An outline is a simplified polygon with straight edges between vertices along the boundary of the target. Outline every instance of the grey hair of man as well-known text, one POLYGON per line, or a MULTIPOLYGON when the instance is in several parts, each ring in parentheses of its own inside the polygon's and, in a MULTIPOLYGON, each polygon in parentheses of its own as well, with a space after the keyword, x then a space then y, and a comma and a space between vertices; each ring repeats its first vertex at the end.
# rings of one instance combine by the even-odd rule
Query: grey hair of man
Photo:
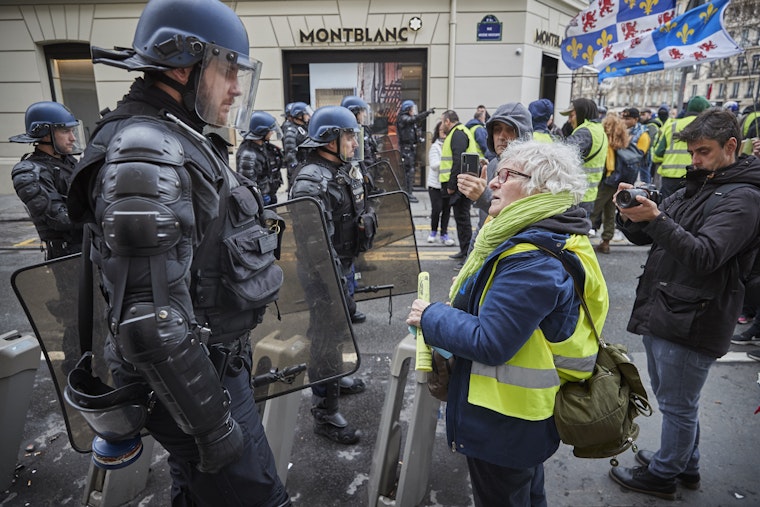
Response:
POLYGON ((570 192, 576 204, 580 202, 588 187, 587 179, 583 170, 581 157, 577 146, 560 142, 548 143, 531 140, 526 141, 521 140, 510 143, 501 155, 498 170, 502 168, 507 161, 511 164, 512 168, 529 175, 530 179, 521 178, 524 194, 529 195, 541 193, 551 193, 570 192))

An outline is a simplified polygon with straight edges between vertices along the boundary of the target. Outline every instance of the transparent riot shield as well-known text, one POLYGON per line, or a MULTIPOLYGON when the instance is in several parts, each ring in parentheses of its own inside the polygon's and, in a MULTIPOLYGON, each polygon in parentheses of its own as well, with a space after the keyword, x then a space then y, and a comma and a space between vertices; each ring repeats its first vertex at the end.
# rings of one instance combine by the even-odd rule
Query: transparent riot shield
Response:
POLYGON ((374 208, 377 215, 377 232, 371 249, 360 254, 355 264, 357 288, 355 290, 355 300, 359 301, 392 295, 417 293, 417 278, 420 271, 420 267, 412 217, 408 197, 404 191, 395 192, 371 196, 368 200, 370 206, 374 208))
MULTIPOLYGON (((11 276, 11 284, 26 314, 38 340, 51 374, 59 404, 62 410, 70 443, 75 450, 83 453, 90 452, 94 434, 80 413, 65 402, 62 394, 67 382, 67 377, 81 356, 78 325, 78 292, 82 267, 81 253, 20 269, 11 276)), ((93 336, 93 350, 97 351, 92 368, 105 383, 109 380, 109 374, 103 362, 98 360, 106 333, 105 318, 94 319, 93 336)), ((105 316, 105 304, 98 289, 94 288, 93 315, 105 316)))
POLYGON ((370 166, 366 167, 367 176, 370 182, 370 187, 368 191, 372 194, 393 192, 401 190, 401 185, 387 159, 383 159, 370 166))
POLYGON ((387 160, 393 173, 396 177, 396 181, 402 184, 402 187, 405 186, 406 176, 404 168, 402 164, 402 158, 399 150, 392 149, 390 150, 377 152, 378 158, 387 160))
POLYGON ((284 271, 284 281, 277 303, 269 306, 263 322, 252 331, 254 392, 257 401, 274 397, 307 387, 314 383, 337 378, 355 372, 359 366, 359 358, 341 283, 338 266, 330 250, 326 224, 319 202, 311 198, 299 198, 270 207, 283 218, 286 225, 283 235, 279 264, 284 271))

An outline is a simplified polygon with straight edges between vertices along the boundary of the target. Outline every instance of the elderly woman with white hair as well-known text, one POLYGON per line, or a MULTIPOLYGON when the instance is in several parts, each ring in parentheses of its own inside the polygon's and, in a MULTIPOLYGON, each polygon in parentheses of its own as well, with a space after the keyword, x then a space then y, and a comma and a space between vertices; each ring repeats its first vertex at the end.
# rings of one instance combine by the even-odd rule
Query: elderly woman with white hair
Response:
POLYGON ((427 344, 452 352, 456 359, 449 386, 447 412, 447 438, 452 450, 466 455, 476 506, 546 506, 543 464, 557 449, 560 441, 553 417, 555 395, 563 382, 591 377, 598 347, 590 321, 600 333, 608 310, 608 296, 605 282, 587 235, 591 225, 579 203, 587 187, 578 148, 563 143, 512 142, 501 156, 497 172, 488 184, 493 193, 488 220, 479 233, 474 248, 450 289, 450 304, 414 301, 406 323, 421 327, 427 344), (578 290, 582 292, 590 314, 585 313, 578 290))

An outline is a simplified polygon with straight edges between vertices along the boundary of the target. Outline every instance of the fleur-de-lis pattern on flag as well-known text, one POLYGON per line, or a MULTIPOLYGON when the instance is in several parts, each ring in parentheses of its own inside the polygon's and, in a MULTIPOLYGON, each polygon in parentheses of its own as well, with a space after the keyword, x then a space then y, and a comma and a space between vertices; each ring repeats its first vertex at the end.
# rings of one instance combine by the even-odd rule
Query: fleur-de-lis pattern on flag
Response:
POLYGON ((596 55, 593 66, 600 71, 598 78, 600 82, 604 79, 704 63, 738 54, 743 51, 729 35, 725 29, 723 22, 724 11, 731 0, 714 0, 688 11, 656 29, 640 37, 610 45, 596 55))
POLYGON ((591 0, 589 7, 573 18, 566 28, 565 37, 561 44, 561 53, 564 63, 571 69, 593 65, 594 59, 598 52, 609 45, 634 38, 672 20, 675 16, 676 0, 591 0))

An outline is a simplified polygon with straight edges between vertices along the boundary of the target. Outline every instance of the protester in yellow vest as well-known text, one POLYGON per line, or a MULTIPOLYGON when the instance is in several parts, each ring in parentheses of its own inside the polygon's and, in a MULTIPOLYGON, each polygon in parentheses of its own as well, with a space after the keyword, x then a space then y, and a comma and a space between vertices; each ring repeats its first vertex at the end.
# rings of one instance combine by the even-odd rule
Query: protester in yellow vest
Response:
POLYGON ((549 99, 543 98, 529 104, 528 109, 531 115, 533 131, 533 139, 547 143, 555 142, 551 134, 548 124, 553 118, 554 110, 554 105, 549 99))
POLYGON ((607 137, 601 124, 598 120, 599 114, 596 103, 592 100, 584 98, 577 98, 572 101, 570 107, 559 114, 566 116, 573 127, 572 134, 566 138, 566 142, 577 145, 580 151, 588 186, 580 205, 590 215, 593 210, 593 204, 597 196, 597 189, 604 173, 608 142, 607 137))
POLYGON ((687 149, 686 142, 673 139, 675 134, 680 132, 695 119, 698 114, 710 107, 710 102, 702 96, 695 96, 688 101, 685 115, 681 118, 671 119, 664 124, 661 130, 660 138, 653 154, 653 161, 661 163, 657 171, 661 178, 660 185, 660 194, 663 199, 673 193, 680 188, 685 180, 687 166, 691 165, 692 158, 687 149))
MULTIPOLYGON (((466 257, 472 235, 472 227, 470 215, 471 201, 464 196, 457 188, 457 176, 461 171, 461 156, 463 152, 477 153, 477 144, 469 130, 459 122, 459 118, 456 112, 452 110, 446 110, 442 115, 442 127, 446 133, 446 138, 442 147, 441 162, 439 170, 439 176, 442 186, 449 194, 449 203, 456 225, 459 244, 459 252, 449 257, 453 259, 462 260, 466 257)), ((449 210, 444 210, 445 214, 449 210)))
POLYGON ((489 506, 503 505, 511 498, 509 505, 546 505, 543 463, 556 452, 560 442, 553 416, 555 395, 564 381, 590 378, 599 346, 576 293, 573 280, 559 259, 537 248, 536 244, 562 255, 582 274, 584 295, 595 329, 602 329, 609 306, 607 288, 587 234, 591 226, 584 210, 577 206, 588 186, 576 148, 562 143, 547 144, 532 140, 511 142, 500 159, 496 175, 489 182, 493 197, 489 213, 491 218, 481 229, 472 252, 450 289, 450 303, 414 301, 406 322, 422 329, 426 343, 457 356, 448 387, 447 438, 450 448, 466 456, 476 505, 489 506))
POLYGON ((484 109, 478 109, 475 113, 473 119, 472 119, 466 123, 465 127, 469 130, 476 142, 478 147, 477 152, 482 159, 486 158, 485 154, 487 150, 487 134, 485 126, 485 119, 486 113, 484 109))

